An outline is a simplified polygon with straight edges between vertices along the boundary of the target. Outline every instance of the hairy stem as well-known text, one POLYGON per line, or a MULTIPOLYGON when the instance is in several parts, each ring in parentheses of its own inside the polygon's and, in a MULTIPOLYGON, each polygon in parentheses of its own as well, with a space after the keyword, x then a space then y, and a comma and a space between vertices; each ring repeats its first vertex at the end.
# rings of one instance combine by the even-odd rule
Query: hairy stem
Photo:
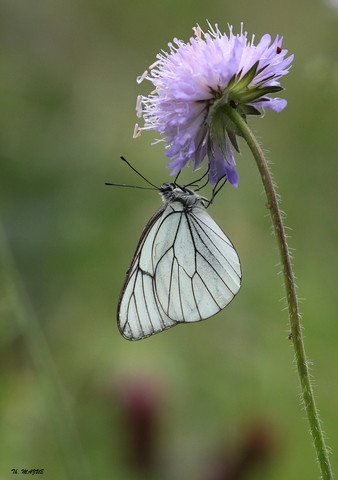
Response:
POLYGON ((301 386, 303 402, 305 407, 316 452, 323 480, 332 480, 333 476, 331 468, 327 449, 324 438, 314 397, 302 333, 301 318, 299 310, 293 271, 283 220, 276 191, 268 165, 262 150, 253 134, 240 114, 233 108, 229 105, 226 113, 236 125, 246 141, 256 161, 262 180, 268 201, 267 206, 270 210, 275 233, 279 248, 283 270, 292 337, 295 353, 297 368, 301 386))

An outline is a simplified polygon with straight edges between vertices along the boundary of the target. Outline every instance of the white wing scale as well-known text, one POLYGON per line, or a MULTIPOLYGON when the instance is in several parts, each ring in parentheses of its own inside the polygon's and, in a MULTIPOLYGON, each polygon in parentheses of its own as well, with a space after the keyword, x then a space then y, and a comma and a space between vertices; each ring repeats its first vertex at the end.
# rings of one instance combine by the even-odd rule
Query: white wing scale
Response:
POLYGON ((231 301, 240 288, 241 272, 238 256, 230 240, 202 207, 197 206, 189 210, 181 201, 175 201, 168 204, 157 212, 148 223, 143 232, 121 293, 118 310, 118 326, 123 336, 130 340, 138 340, 162 331, 179 323, 192 322, 203 320, 217 313, 231 301))

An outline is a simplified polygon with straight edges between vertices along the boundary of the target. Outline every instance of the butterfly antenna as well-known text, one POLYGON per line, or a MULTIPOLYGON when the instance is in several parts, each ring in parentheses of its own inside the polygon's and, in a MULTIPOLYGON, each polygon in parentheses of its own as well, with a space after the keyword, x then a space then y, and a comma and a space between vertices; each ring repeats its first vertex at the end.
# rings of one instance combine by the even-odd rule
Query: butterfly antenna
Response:
POLYGON ((174 184, 177 185, 177 181, 179 176, 181 172, 181 169, 177 174, 174 181, 174 184))
POLYGON ((159 190, 159 187, 158 187, 152 183, 146 178, 134 167, 122 156, 119 158, 122 160, 136 173, 150 185, 156 189, 157 190, 159 190))
POLYGON ((133 188, 141 189, 146 190, 158 190, 158 188, 157 187, 151 188, 153 187, 145 187, 132 185, 122 184, 118 184, 109 182, 105 182, 105 185, 112 186, 126 187, 133 188))

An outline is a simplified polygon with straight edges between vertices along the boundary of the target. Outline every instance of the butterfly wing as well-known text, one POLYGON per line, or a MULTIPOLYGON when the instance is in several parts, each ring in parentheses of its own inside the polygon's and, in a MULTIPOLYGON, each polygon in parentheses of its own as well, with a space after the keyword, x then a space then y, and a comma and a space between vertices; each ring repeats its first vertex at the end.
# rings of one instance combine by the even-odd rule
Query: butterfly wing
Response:
POLYGON ((196 207, 190 211, 185 209, 180 202, 176 202, 171 205, 173 212, 165 211, 163 215, 171 218, 170 223, 172 227, 170 231, 159 229, 156 236, 161 246, 160 251, 153 250, 154 275, 155 294, 165 314, 176 322, 193 322, 203 320, 215 314, 229 304, 240 288, 241 276, 240 262, 236 251, 228 238, 209 215, 204 208, 196 207))
POLYGON ((154 270, 152 256, 154 246, 155 238, 159 229, 163 228, 161 220, 165 208, 164 206, 156 212, 145 227, 138 244, 122 290, 119 301, 117 317, 119 330, 124 337, 129 340, 138 340, 159 332, 176 324, 176 322, 169 318, 162 310, 155 295, 153 282, 154 270))
POLYGON ((121 294, 118 310, 118 325, 123 336, 130 340, 138 340, 171 327, 178 323, 200 321, 217 313, 231 301, 240 288, 241 271, 238 256, 230 241, 218 226, 207 213, 204 208, 196 207, 188 211, 181 202, 175 201, 156 212, 145 228, 138 245, 121 294))

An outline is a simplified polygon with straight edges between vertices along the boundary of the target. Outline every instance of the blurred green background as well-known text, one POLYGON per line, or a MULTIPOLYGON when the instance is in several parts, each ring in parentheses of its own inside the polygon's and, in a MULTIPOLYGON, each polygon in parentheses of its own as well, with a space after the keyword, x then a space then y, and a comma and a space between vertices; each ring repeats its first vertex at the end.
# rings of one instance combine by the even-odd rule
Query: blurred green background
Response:
MULTIPOLYGON (((0 357, 1 379, 0 480, 14 477, 12 469, 45 469, 41 477, 49 480, 88 479, 186 479, 209 480, 244 479, 256 480, 315 479, 319 477, 304 410, 300 404, 298 381, 295 369, 277 252, 256 167, 244 143, 238 161, 240 188, 225 187, 209 212, 231 238, 242 260, 243 288, 228 308, 213 318, 195 325, 180 326, 141 342, 126 342, 118 333, 115 317, 118 295, 142 228, 161 202, 155 192, 103 186, 105 182, 144 184, 118 157, 123 154, 155 184, 169 180, 162 145, 150 146, 154 137, 150 132, 133 141, 136 95, 150 93, 150 84, 137 85, 135 79, 154 61, 156 53, 175 37, 188 40, 196 23, 206 30, 206 18, 226 32, 229 22, 237 33, 243 20, 246 31, 259 37, 265 33, 284 35, 284 47, 295 54, 294 67, 283 81, 288 107, 280 114, 268 111, 263 119, 252 119, 250 123, 268 154, 287 217, 302 310, 307 353, 314 362, 315 391, 329 445, 335 453, 338 446, 337 308, 335 283, 337 270, 335 205, 336 182, 337 38, 338 9, 331 3, 311 0, 291 1, 161 1, 57 0, 31 1, 1 0, 1 230, 1 324, 0 357)), ((337 459, 332 455, 333 468, 337 471, 337 459)))

